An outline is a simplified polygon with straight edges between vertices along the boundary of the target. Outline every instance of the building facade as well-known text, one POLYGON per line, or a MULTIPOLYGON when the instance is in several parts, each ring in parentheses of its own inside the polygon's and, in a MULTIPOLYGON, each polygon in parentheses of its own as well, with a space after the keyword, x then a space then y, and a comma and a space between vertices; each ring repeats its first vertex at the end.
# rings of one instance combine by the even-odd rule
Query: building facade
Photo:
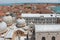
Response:
POLYGON ((35 24, 55 24, 59 23, 60 19, 60 16, 57 16, 60 14, 56 15, 58 14, 22 14, 22 16, 26 21, 27 24, 30 24, 28 23, 33 22, 35 24), (58 20, 59 20, 59 21, 58 22, 58 20))
POLYGON ((48 25, 35 25, 35 40, 60 40, 60 25, 56 24, 52 25, 50 24, 46 24, 48 25))
POLYGON ((35 40, 59 40, 60 38, 60 32, 45 32, 41 33, 43 32, 38 33, 40 32, 36 33, 36 37, 35 40))

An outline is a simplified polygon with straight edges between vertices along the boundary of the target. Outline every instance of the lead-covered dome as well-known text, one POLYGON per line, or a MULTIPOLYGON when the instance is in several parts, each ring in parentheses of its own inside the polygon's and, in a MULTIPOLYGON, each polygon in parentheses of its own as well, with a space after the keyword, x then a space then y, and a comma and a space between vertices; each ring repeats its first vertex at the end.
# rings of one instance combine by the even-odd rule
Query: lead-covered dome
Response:
POLYGON ((7 31, 7 24, 4 22, 0 22, 0 33, 3 33, 7 31))
POLYGON ((18 26, 24 26, 26 23, 24 19, 22 18, 23 19, 19 19, 21 18, 17 19, 16 24, 18 26))
POLYGON ((3 22, 4 20, 7 24, 8 25, 12 24, 13 22, 13 18, 10 16, 4 16, 3 18, 3 22))

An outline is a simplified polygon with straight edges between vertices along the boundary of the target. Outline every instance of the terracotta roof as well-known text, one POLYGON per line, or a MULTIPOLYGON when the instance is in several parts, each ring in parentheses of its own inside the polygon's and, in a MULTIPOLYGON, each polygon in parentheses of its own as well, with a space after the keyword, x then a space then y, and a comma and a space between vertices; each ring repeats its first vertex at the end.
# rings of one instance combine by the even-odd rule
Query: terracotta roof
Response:
POLYGON ((6 14, 2 11, 0 11, 0 16, 4 16, 6 14))
POLYGON ((52 13, 52 11, 47 9, 41 9, 40 12, 43 13, 52 13))
POLYGON ((30 5, 24 4, 26 5, 19 5, 7 6, 0 6, 0 10, 4 11, 5 12, 9 12, 7 11, 14 12, 19 12, 21 10, 26 13, 31 13, 29 12, 36 13, 51 13, 51 10, 46 9, 46 7, 51 6, 56 6, 58 4, 28 4, 30 5), (35 6, 36 6, 36 9, 35 10, 31 9, 35 6), (31 7, 32 8, 28 8, 27 6, 31 7), (41 9, 42 9, 42 10, 41 11, 41 9))

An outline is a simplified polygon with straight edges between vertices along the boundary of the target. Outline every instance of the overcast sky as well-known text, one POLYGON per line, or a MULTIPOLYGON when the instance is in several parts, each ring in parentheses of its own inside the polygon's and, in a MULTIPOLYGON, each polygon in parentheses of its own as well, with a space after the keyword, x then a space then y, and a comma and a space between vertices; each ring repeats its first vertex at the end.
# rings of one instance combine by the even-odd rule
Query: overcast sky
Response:
POLYGON ((0 0, 0 3, 39 3, 37 2, 42 3, 60 3, 60 0, 0 0))

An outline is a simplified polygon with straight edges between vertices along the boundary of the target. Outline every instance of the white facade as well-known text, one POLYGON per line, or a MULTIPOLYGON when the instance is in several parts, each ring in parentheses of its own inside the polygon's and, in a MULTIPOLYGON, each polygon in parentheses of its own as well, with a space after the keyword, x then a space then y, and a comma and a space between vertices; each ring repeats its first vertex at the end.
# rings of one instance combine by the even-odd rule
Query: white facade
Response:
POLYGON ((49 24, 47 23, 52 24, 56 24, 57 20, 57 18, 60 18, 60 14, 31 14, 27 13, 29 14, 22 14, 21 16, 25 19, 26 19, 27 24, 31 23, 29 22, 34 22, 36 24, 49 24))

